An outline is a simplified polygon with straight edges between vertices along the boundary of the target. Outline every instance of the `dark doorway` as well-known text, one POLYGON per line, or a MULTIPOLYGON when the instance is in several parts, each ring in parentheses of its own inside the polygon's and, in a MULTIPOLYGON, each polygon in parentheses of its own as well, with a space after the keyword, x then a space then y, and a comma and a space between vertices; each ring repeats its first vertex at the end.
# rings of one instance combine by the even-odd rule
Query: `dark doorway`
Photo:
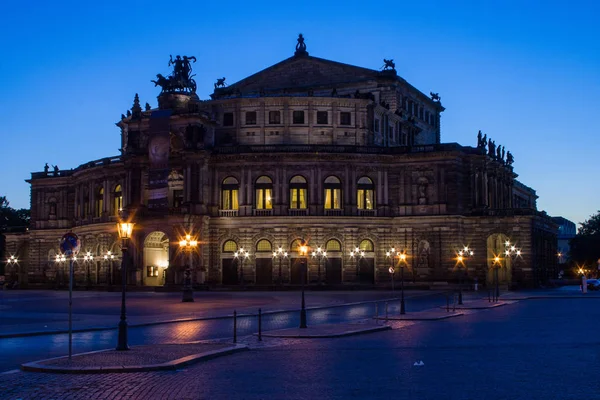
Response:
POLYGON ((326 263, 326 269, 325 280, 326 284, 341 284, 342 282, 341 276, 342 276, 342 258, 327 258, 326 263))
POLYGON ((359 283, 368 284, 374 284, 374 258, 360 258, 359 261, 359 283))
POLYGON ((291 267, 291 275, 290 279, 291 279, 290 283, 298 285, 302 284, 303 280, 303 278, 305 278, 302 273, 303 263, 304 258, 292 258, 290 259, 291 267))
POLYGON ((233 285, 238 284, 237 262, 233 259, 222 259, 222 285, 233 285))
POLYGON ((272 258, 256 258, 256 284, 263 285, 269 285, 273 283, 272 264, 272 258))

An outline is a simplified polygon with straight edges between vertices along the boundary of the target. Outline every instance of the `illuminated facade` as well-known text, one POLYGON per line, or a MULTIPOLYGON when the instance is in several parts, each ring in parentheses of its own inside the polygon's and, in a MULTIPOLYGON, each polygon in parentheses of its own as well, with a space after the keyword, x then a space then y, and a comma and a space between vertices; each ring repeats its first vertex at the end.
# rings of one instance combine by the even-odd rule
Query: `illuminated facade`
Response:
POLYGON ((30 177, 32 225, 28 233, 7 235, 7 249, 21 258, 20 279, 30 286, 60 284, 65 262, 56 261, 59 239, 68 229, 77 233, 93 258, 75 262, 77 283, 102 286, 118 283, 119 246, 115 226, 122 208, 134 218, 137 225, 129 252, 133 258, 129 284, 152 286, 182 284, 185 266, 192 265, 194 283, 213 285, 245 285, 300 284, 298 243, 306 238, 311 252, 321 246, 327 257, 308 257, 308 282, 332 285, 386 285, 392 282, 386 252, 392 247, 401 249, 408 257, 403 264, 406 280, 423 283, 456 281, 456 253, 466 245, 475 252, 467 265, 467 275, 482 282, 491 281, 494 255, 503 254, 505 240, 517 243, 523 253, 519 260, 501 259, 500 284, 534 285, 553 273, 556 262, 556 225, 542 212, 537 212, 535 191, 517 181, 512 161, 480 140, 477 147, 441 142, 440 116, 444 109, 437 94, 425 95, 398 76, 392 62, 382 72, 309 56, 303 48, 296 55, 229 86, 216 85, 210 100, 200 100, 192 90, 164 90, 158 96, 158 108, 142 108, 136 95, 132 109, 116 123, 121 131, 121 155, 90 162, 71 170, 36 172, 30 177), (191 252, 178 245, 186 233, 199 242, 191 252))

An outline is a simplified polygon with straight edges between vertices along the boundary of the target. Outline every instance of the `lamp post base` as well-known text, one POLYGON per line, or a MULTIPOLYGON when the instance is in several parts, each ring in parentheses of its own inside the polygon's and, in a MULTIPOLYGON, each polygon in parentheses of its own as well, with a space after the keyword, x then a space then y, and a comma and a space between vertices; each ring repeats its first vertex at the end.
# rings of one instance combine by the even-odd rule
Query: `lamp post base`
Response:
POLYGON ((121 320, 118 325, 118 344, 116 348, 117 351, 122 351, 129 350, 127 336, 127 323, 125 320, 121 320))

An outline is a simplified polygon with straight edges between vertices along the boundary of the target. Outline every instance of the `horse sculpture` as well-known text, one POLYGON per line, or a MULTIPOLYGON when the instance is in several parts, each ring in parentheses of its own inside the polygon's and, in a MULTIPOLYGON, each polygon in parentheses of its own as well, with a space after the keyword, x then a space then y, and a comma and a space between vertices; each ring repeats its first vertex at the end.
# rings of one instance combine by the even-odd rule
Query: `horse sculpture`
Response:
POLYGON ((387 69, 395 70, 395 64, 393 61, 393 59, 383 59, 384 63, 383 70, 389 70, 387 69))
POLYGON ((218 78, 216 83, 214 84, 214 88, 216 89, 220 87, 224 87, 226 86, 225 83, 226 78, 224 77, 222 78, 218 78))
POLYGON ((431 99, 434 101, 439 101, 437 102, 441 101, 441 96, 440 98, 439 93, 436 93, 430 92, 431 99))

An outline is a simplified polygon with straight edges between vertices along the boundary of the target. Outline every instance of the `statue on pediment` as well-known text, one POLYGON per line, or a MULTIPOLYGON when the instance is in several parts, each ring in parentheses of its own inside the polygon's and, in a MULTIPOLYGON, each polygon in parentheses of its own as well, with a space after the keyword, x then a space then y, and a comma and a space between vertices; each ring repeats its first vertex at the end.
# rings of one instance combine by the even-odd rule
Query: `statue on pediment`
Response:
POLYGON ((436 93, 430 92, 430 94, 432 101, 439 102, 441 101, 441 96, 439 96, 439 93, 436 93))
POLYGON ((226 78, 224 77, 222 78, 217 78, 217 82, 214 84, 214 88, 216 89, 220 87, 224 87, 226 86, 225 82, 226 78))
POLYGON ((304 38, 302 34, 303 33, 300 33, 297 40, 295 55, 297 56, 304 55, 308 55, 308 53, 306 50, 306 45, 304 42, 304 38))
POLYGON ((510 151, 508 151, 506 155, 507 158, 506 162, 508 165, 512 165, 514 161, 513 155, 512 155, 510 151))
POLYGON ((394 59, 384 59, 383 58, 384 64, 382 67, 384 71, 387 70, 394 70, 395 72, 395 64, 393 60, 394 59))

